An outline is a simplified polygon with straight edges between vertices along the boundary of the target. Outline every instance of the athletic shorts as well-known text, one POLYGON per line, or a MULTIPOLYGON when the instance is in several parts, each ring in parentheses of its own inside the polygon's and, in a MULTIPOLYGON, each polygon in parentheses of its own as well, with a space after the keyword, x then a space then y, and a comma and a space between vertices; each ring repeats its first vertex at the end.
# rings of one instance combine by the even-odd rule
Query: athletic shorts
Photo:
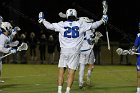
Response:
POLYGON ((84 64, 94 64, 95 60, 95 58, 93 50, 90 52, 81 52, 80 55, 79 63, 84 64))
POLYGON ((140 71, 140 56, 138 57, 137 58, 137 64, 136 62, 137 71, 140 71))
POLYGON ((58 67, 66 67, 67 69, 67 67, 74 70, 77 70, 79 63, 79 53, 61 53, 60 56, 58 67))

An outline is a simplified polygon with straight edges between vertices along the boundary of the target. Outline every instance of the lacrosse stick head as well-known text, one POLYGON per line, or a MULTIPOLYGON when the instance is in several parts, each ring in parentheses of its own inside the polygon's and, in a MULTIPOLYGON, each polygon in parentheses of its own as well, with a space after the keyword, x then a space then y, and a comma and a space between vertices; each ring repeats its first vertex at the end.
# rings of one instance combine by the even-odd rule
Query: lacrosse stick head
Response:
POLYGON ((131 49, 129 49, 129 53, 130 55, 134 55, 136 53, 131 49))
POLYGON ((122 55, 126 55, 130 53, 129 52, 128 50, 123 50, 122 55))
POLYGON ((28 47, 27 43, 22 43, 17 49, 17 51, 27 50, 28 48, 28 47))
POLYGON ((102 38, 103 34, 97 31, 96 33, 95 31, 95 35, 100 38, 101 36, 102 38))
POLYGON ((102 4, 103 6, 103 14, 106 15, 108 10, 108 5, 106 1, 107 0, 103 0, 102 4))
POLYGON ((120 48, 119 47, 116 51, 118 55, 122 55, 123 51, 124 50, 120 48))

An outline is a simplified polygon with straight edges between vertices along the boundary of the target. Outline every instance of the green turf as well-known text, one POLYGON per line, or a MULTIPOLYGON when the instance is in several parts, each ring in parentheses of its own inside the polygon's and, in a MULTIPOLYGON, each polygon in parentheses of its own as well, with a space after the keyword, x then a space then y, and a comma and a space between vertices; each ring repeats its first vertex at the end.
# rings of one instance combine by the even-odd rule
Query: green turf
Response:
MULTIPOLYGON (((1 89, 0 93, 57 93, 57 80, 58 70, 57 65, 43 65, 17 64, 4 64, 3 66, 3 70, 2 79, 5 80, 5 83, 0 83, 0 91, 1 89)), ((91 86, 85 86, 83 90, 79 89, 78 84, 78 70, 76 73, 75 80, 71 90, 71 93, 135 93, 136 87, 136 73, 135 66, 104 66, 100 65, 102 66, 95 66, 95 68, 92 75, 92 82, 91 86)), ((63 93, 64 93, 66 85, 66 83, 64 84, 63 93)))

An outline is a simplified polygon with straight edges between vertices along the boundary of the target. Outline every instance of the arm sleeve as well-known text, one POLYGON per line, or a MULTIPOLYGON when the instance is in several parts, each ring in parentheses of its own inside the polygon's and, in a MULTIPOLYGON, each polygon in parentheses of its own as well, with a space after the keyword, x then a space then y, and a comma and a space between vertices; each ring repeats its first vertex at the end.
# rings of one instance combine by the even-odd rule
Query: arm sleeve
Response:
MULTIPOLYGON (((93 23, 90 23, 82 22, 81 29, 83 31, 87 31, 91 29, 96 29, 101 25, 103 24, 103 21, 101 20, 99 21, 97 21, 93 23)), ((95 30, 93 30, 93 31, 94 31, 95 30)))
POLYGON ((54 25, 49 22, 45 20, 44 19, 43 24, 46 28, 51 30, 55 30, 54 26, 52 26, 54 25))
POLYGON ((61 21, 57 23, 51 23, 47 21, 44 20, 43 23, 46 28, 57 32, 62 31, 64 27, 63 25, 63 21, 61 21))
POLYGON ((98 21, 97 21, 93 23, 92 22, 91 29, 97 29, 101 24, 102 26, 103 22, 102 20, 98 21))

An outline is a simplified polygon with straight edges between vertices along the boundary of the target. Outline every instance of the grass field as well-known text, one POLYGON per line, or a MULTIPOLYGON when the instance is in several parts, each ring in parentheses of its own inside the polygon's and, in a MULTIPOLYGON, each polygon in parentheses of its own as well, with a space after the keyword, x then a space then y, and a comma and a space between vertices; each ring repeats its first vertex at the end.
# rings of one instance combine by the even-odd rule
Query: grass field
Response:
MULTIPOLYGON (((0 83, 0 87, 1 93, 57 93, 57 74, 58 70, 57 65, 41 65, 21 64, 3 64, 3 70, 2 79, 5 80, 5 83, 0 83)), ((71 90, 71 93, 135 93, 136 89, 136 73, 135 66, 120 66, 114 65, 116 66, 106 65, 96 65, 92 75, 92 86, 85 86, 85 88, 81 90, 78 86, 78 70, 76 73, 75 80, 71 90)), ((66 85, 66 83, 64 84, 63 93, 64 93, 66 85)))

